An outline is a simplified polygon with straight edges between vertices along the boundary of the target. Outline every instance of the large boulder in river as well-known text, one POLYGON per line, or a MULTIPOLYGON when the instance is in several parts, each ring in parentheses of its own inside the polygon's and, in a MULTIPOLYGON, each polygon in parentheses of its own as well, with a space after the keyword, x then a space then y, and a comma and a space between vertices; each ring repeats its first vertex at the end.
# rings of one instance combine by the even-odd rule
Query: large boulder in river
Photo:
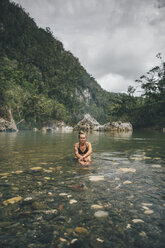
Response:
POLYGON ((0 132, 7 131, 18 131, 17 127, 16 126, 15 122, 12 118, 10 121, 8 121, 2 118, 0 118, 0 132))
POLYGON ((94 130, 101 125, 93 118, 93 117, 88 114, 85 114, 83 119, 77 123, 77 124, 74 128, 74 130, 83 130, 85 131, 94 130))
POLYGON ((104 125, 104 130, 107 131, 132 131, 133 129, 132 124, 130 122, 126 122, 122 123, 121 121, 117 121, 119 122, 114 122, 110 123, 110 122, 104 125))

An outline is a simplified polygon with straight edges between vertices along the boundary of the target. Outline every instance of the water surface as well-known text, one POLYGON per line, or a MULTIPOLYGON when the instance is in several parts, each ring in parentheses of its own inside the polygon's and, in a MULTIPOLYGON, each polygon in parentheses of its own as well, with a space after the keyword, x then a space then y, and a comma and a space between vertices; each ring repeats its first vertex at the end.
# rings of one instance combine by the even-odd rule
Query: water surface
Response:
POLYGON ((93 149, 92 162, 89 168, 84 168, 77 163, 73 155, 73 147, 77 139, 77 132, 65 133, 60 132, 43 134, 39 132, 0 133, 0 195, 1 199, 0 214, 0 241, 1 247, 71 247, 97 247, 140 247, 157 248, 164 247, 165 240, 164 235, 165 227, 164 220, 165 198, 164 192, 165 144, 165 133, 144 131, 146 132, 122 133, 104 133, 94 132, 88 134, 88 140, 92 142, 93 149), (106 215, 100 218, 97 217, 98 211, 106 215))

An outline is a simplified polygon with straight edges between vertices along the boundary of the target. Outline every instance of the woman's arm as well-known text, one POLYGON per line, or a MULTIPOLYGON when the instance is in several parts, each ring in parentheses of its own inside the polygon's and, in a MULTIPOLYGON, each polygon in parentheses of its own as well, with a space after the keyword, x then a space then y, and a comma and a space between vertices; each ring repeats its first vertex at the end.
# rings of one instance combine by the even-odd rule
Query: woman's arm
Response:
POLYGON ((81 157, 83 156, 79 154, 78 151, 78 143, 76 143, 75 146, 75 156, 79 159, 83 158, 81 157))
POLYGON ((92 147, 90 142, 87 143, 88 147, 88 152, 81 157, 84 159, 91 155, 92 151, 92 147))

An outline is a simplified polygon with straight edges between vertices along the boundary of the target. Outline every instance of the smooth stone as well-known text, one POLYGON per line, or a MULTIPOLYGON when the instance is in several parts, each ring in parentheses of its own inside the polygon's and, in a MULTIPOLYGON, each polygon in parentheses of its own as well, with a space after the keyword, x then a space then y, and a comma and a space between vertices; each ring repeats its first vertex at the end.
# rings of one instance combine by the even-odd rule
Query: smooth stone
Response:
POLYGON ((144 223, 144 221, 140 219, 133 219, 132 222, 135 223, 144 223))
POLYGON ((44 172, 48 173, 52 173, 54 171, 50 170, 43 169, 44 172))
POLYGON ((95 212, 94 216, 98 218, 103 218, 108 216, 109 215, 108 212, 104 211, 98 211, 96 212, 95 212))
POLYGON ((59 240, 62 242, 67 242, 67 240, 63 238, 60 237, 59 240))
POLYGON ((31 197, 27 197, 23 200, 26 202, 30 201, 34 198, 31 197))
POLYGON ((69 194, 65 193, 60 193, 59 196, 67 196, 69 194))
POLYGON ((119 181, 121 179, 116 177, 115 180, 115 181, 119 181))
POLYGON ((103 207, 103 206, 95 204, 91 205, 91 208, 94 209, 102 209, 103 207))
POLYGON ((104 176, 91 176, 90 175, 89 180, 95 182, 104 180, 104 176))
POLYGON ((73 244, 79 239, 72 239, 71 242, 71 244, 73 244))
POLYGON ((11 187, 11 190, 16 191, 20 190, 19 189, 18 187, 11 187))
POLYGON ((132 182, 128 180, 126 181, 124 181, 123 184, 132 184, 132 182))
POLYGON ((127 224, 126 229, 130 229, 131 228, 131 224, 127 224))
POLYGON ((73 204, 77 203, 77 200, 72 199, 68 202, 71 204, 73 204))
POLYGON ((143 231, 142 231, 138 234, 142 237, 147 237, 147 234, 143 231))
POLYGON ((9 199, 5 201, 3 201, 3 204, 7 206, 9 204, 13 204, 22 200, 22 197, 20 196, 16 196, 18 197, 14 197, 9 199))
POLYGON ((56 209, 53 209, 49 210, 45 210, 44 213, 47 214, 57 214, 58 212, 58 210, 56 209))
POLYGON ((144 214, 153 214, 154 212, 155 211, 149 209, 145 211, 144 214))
POLYGON ((136 171, 136 169, 130 168, 119 168, 120 171, 124 173, 130 172, 135 173, 136 171))
POLYGON ((161 165, 157 164, 153 165, 150 167, 155 168, 161 168, 161 165))
POLYGON ((101 243, 102 243, 104 242, 105 241, 99 238, 96 239, 96 240, 101 243))
POLYGON ((40 167, 31 167, 30 170, 35 171, 42 170, 44 168, 40 167))
POLYGON ((143 206, 152 206, 154 204, 150 203, 142 203, 143 206))
POLYGON ((18 174, 22 174, 24 172, 22 171, 17 171, 14 173, 18 174))
POLYGON ((0 173, 0 176, 8 176, 10 174, 8 173, 0 173))
POLYGON ((42 202, 33 202, 32 204, 32 208, 38 210, 42 209, 40 210, 45 209, 47 208, 47 205, 44 203, 42 202))
POLYGON ((44 177, 45 180, 50 180, 52 178, 48 177, 44 177))
POLYGON ((76 233, 80 235, 83 235, 88 234, 88 230, 83 227, 76 227, 75 230, 76 233))

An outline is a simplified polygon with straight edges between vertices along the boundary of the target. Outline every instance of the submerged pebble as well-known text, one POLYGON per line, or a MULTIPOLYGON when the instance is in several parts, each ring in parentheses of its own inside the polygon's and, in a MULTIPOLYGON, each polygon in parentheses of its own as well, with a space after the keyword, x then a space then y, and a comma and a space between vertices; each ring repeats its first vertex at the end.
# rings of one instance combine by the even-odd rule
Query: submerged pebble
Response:
POLYGON ((22 200, 22 197, 21 196, 18 196, 11 198, 5 201, 3 201, 3 203, 4 205, 13 204, 22 200))
POLYGON ((154 204, 150 203, 142 203, 143 206, 152 206, 154 204))
POLYGON ((67 196, 69 194, 65 193, 60 193, 59 196, 67 196))
POLYGON ((128 180, 126 181, 124 181, 123 184, 132 184, 132 182, 128 180))
POLYGON ((135 223, 144 223, 144 221, 140 219, 133 219, 132 222, 135 223))
POLYGON ((104 211, 100 211, 102 210, 95 212, 94 216, 98 218, 103 218, 108 216, 108 212, 104 211))
POLYGON ((142 237, 147 237, 147 234, 143 231, 142 231, 138 234, 142 237))
POLYGON ((131 224, 127 224, 126 229, 130 229, 131 228, 131 224))
POLYGON ((136 169, 130 168, 119 168, 120 171, 124 173, 130 172, 135 173, 136 171, 136 169))
POLYGON ((101 243, 102 243, 104 242, 105 241, 99 238, 96 239, 96 240, 101 243))
POLYGON ((154 213, 154 211, 150 209, 146 209, 148 210, 145 210, 144 214, 150 214, 154 213))
POLYGON ((101 205, 94 204, 90 206, 92 207, 90 208, 95 209, 102 209, 104 207, 101 205))
POLYGON ((35 171, 42 170, 44 168, 40 167, 31 167, 30 170, 35 171))
POLYGON ((153 165, 150 167, 155 168, 161 168, 161 165, 157 164, 153 165))
POLYGON ((82 227, 76 227, 75 230, 76 233, 80 235, 83 235, 88 234, 88 230, 86 228, 82 227))
POLYGON ((95 182, 104 180, 104 176, 91 176, 90 175, 89 180, 95 182))
POLYGON ((73 204, 77 203, 77 200, 72 199, 68 202, 71 204, 73 204))
POLYGON ((71 242, 71 244, 73 244, 79 239, 72 239, 71 242))

